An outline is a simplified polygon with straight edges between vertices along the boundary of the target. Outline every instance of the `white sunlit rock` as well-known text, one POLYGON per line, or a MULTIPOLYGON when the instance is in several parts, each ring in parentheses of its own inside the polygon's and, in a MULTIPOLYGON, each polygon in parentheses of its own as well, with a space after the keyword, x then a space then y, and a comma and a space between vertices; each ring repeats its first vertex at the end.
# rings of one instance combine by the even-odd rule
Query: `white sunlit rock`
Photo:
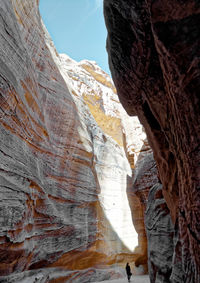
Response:
POLYGON ((11 0, 13 1, 2 1, 0 13, 5 23, 0 29, 1 75, 2 108, 0 129, 1 133, 0 154, 0 198, 4 201, 0 202, 0 213, 1 239, 0 248, 5 256, 5 261, 0 261, 0 274, 13 277, 13 282, 30 282, 42 274, 42 280, 46 280, 51 267, 51 279, 56 280, 63 276, 73 275, 73 282, 81 282, 100 277, 108 271, 98 271, 98 266, 124 263, 128 258, 133 258, 132 251, 137 244, 137 235, 134 228, 126 191, 129 186, 136 157, 139 153, 143 143, 143 131, 136 118, 128 116, 120 104, 111 78, 93 62, 85 60, 77 62, 66 55, 59 55, 47 31, 41 21, 38 9, 38 1, 11 0))

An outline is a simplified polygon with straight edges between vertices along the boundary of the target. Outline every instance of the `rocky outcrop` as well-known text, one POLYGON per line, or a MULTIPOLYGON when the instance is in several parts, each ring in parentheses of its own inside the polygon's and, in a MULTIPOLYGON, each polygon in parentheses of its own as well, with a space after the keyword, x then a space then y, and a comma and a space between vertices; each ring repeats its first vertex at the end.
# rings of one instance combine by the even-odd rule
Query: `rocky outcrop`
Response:
POLYGON ((171 219, 170 213, 166 203, 163 196, 161 184, 155 184, 149 192, 147 207, 145 214, 145 224, 147 233, 148 243, 149 273, 150 278, 152 283, 167 282, 171 282, 170 278, 172 271, 172 260, 174 248, 174 228, 171 219))
POLYGON ((183 278, 173 269, 171 282, 200 282, 200 263, 199 250, 200 236, 199 223, 200 219, 199 210, 200 201, 199 190, 199 139, 200 135, 199 128, 199 104, 200 77, 199 66, 199 37, 200 6, 198 1, 190 0, 183 3, 179 1, 140 1, 104 0, 104 7, 105 18, 108 31, 107 47, 109 55, 109 60, 112 76, 115 83, 120 100, 130 115, 137 115, 144 126, 151 146, 153 150, 159 173, 159 177, 163 185, 163 193, 170 211, 173 223, 176 224, 176 231, 177 239, 172 263, 178 263, 182 266, 183 278))
POLYGON ((133 222, 137 232, 138 236, 139 245, 141 248, 141 255, 136 259, 135 264, 136 267, 143 266, 144 271, 148 271, 147 264, 148 260, 147 253, 147 240, 146 229, 143 221, 146 209, 147 209, 148 195, 151 187, 155 185, 158 181, 157 174, 157 170, 155 160, 154 160, 152 151, 146 141, 141 150, 136 163, 133 174, 133 183, 128 192, 128 196, 131 209, 133 216, 133 222))
POLYGON ((121 269, 116 272, 112 268, 116 262, 118 267, 128 260, 132 262, 141 254, 138 248, 138 236, 131 220, 138 217, 131 213, 127 195, 127 191, 132 181, 132 172, 146 137, 136 116, 130 119, 120 104, 111 80, 94 62, 84 61, 77 63, 64 54, 59 56, 41 20, 38 9, 38 0, 9 0, 1 2, 0 17, 0 131, 1 135, 0 154, 0 274, 2 282, 33 282, 37 279, 41 282, 86 282, 117 277, 121 276, 121 269))

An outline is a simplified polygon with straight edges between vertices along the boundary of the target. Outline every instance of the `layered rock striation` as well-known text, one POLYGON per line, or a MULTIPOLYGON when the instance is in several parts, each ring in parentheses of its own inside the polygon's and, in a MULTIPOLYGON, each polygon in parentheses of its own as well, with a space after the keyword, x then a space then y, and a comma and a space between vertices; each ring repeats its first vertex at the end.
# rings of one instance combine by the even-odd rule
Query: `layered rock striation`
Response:
POLYGON ((164 199, 162 191, 162 185, 158 183, 153 186, 152 187, 149 192, 147 206, 145 213, 145 225, 147 233, 148 243, 148 252, 149 264, 148 269, 151 282, 170 282, 170 278, 172 273, 172 260, 174 249, 174 237, 175 239, 174 231, 174 227, 172 223, 170 213, 165 200, 164 199))
MULTIPOLYGON (((141 255, 136 259, 135 264, 136 267, 142 266, 147 273, 148 252, 147 235, 145 226, 143 221, 141 220, 145 218, 145 212, 147 208, 148 204, 148 197, 151 187, 158 183, 157 170, 156 164, 153 155, 152 151, 147 142, 145 142, 141 150, 134 168, 132 185, 128 192, 129 201, 133 217, 133 222, 139 237, 139 244, 142 248, 141 251, 141 255)), ((148 215, 151 219, 152 214, 148 215)))
MULTIPOLYGON (((78 63, 66 56, 58 54, 41 20, 38 8, 38 0, 9 0, 1 2, 0 15, 0 130, 1 137, 0 148, 0 282, 34 282, 36 278, 41 282, 85 282, 121 276, 120 271, 116 273, 111 268, 115 263, 124 265, 127 260, 133 261, 143 254, 143 249, 133 223, 138 216, 131 212, 127 191, 132 184, 132 171, 146 139, 143 129, 136 117, 129 117, 120 104, 111 80, 95 63, 84 60, 78 63)), ((140 217, 137 222, 144 222, 140 217)))
POLYGON ((159 173, 159 177, 163 185, 163 193, 170 211, 173 223, 175 227, 176 238, 173 259, 171 282, 200 282, 200 261, 199 252, 200 234, 199 223, 200 219, 199 210, 200 201, 199 188, 199 163, 200 111, 199 106, 200 76, 199 65, 200 59, 199 38, 200 6, 198 1, 190 0, 185 2, 179 1, 144 1, 104 0, 104 7, 105 18, 108 31, 107 47, 112 76, 120 99, 126 110, 131 115, 137 115, 144 126, 151 146, 153 150, 159 173), (183 271, 177 268, 177 262, 183 271))

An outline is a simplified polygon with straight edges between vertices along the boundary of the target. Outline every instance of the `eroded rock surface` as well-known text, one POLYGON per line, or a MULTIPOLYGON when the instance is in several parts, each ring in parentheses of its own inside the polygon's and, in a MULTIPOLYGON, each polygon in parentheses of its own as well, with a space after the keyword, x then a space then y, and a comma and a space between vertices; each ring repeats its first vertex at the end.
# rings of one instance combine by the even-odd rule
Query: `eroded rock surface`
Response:
POLYGON ((147 233, 148 243, 149 272, 150 278, 152 283, 159 283, 163 282, 169 283, 172 270, 172 260, 174 249, 174 227, 172 223, 170 213, 165 200, 164 199, 162 191, 162 184, 155 184, 149 192, 148 199, 147 207, 145 213, 145 225, 147 233))
POLYGON ((33 282, 37 279, 41 282, 88 282, 92 280, 113 278, 122 274, 111 269, 105 269, 115 263, 124 265, 127 260, 134 261, 140 253, 134 248, 138 245, 137 233, 133 225, 127 191, 132 179, 132 172, 146 137, 136 117, 129 118, 120 104, 111 80, 94 62, 83 61, 77 63, 65 55, 59 56, 41 20, 38 9, 38 1, 30 0, 1 0, 0 19, 0 132, 1 136, 0 147, 0 268, 1 282, 33 282), (134 138, 134 131, 140 138, 134 138))
POLYGON ((147 264, 148 260, 147 253, 147 239, 145 226, 143 221, 146 209, 147 208, 148 196, 150 189, 153 186, 158 182, 156 164, 153 155, 153 153, 148 144, 149 143, 145 143, 145 144, 142 148, 133 172, 133 183, 128 192, 128 196, 131 209, 133 217, 133 222, 135 227, 138 234, 138 239, 141 250, 141 255, 136 259, 135 264, 137 266, 142 266, 147 272, 147 264))
POLYGON ((181 279, 174 269, 172 282, 200 282, 200 259, 199 254, 200 232, 199 226, 200 218, 199 210, 200 204, 199 183, 200 173, 199 163, 200 111, 199 107, 200 75, 199 67, 200 59, 200 32, 199 28, 200 16, 200 6, 199 1, 192 0, 184 1, 143 1, 104 0, 104 11, 108 33, 107 46, 111 71, 120 99, 125 108, 130 115, 137 115, 144 126, 157 163, 160 179, 163 185, 163 192, 172 217, 172 221, 176 226, 177 242, 173 258, 174 263, 180 262, 185 276, 181 279))

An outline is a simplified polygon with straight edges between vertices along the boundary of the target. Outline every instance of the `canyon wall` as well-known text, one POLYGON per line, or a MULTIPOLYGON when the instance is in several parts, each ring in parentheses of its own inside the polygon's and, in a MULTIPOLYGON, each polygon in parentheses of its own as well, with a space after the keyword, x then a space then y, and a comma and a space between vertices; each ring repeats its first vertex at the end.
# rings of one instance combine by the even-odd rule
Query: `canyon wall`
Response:
POLYGON ((152 187, 149 192, 147 206, 145 213, 145 225, 147 234, 148 244, 148 266, 149 276, 152 282, 171 282, 170 278, 172 273, 172 268, 177 271, 178 267, 176 263, 172 263, 172 259, 174 250, 174 241, 175 237, 174 233, 174 229, 168 207, 164 199, 162 191, 162 185, 158 183, 153 186, 152 187))
MULTIPOLYGON (((133 181, 128 193, 129 201, 133 217, 133 222, 135 226, 139 236, 138 240, 142 248, 143 254, 136 259, 135 264, 136 267, 143 266, 144 270, 148 271, 147 264, 147 246, 148 248, 147 241, 146 228, 142 219, 145 219, 145 212, 147 208, 148 202, 148 197, 151 187, 158 183, 157 173, 157 169, 156 165, 151 148, 150 148, 148 143, 145 141, 137 160, 137 162, 135 165, 133 173, 133 181), (137 196, 137 198, 134 197, 137 196)), ((149 215, 150 219, 153 215, 149 215)))
POLYGON ((127 195, 131 190, 133 179, 132 173, 139 157, 147 149, 146 136, 141 125, 136 117, 129 117, 120 104, 111 79, 93 62, 84 60, 78 63, 66 55, 57 53, 52 41, 42 22, 38 9, 38 0, 7 0, 1 1, 0 16, 0 130, 1 137, 0 149, 0 282, 7 282, 44 282, 86 282, 123 276, 120 268, 118 272, 114 268, 124 267, 126 261, 134 262, 146 253, 146 240, 144 232, 140 233, 138 227, 144 227, 143 218, 130 209, 134 202, 139 202, 139 197, 131 193, 131 200, 127 195))
POLYGON ((200 32, 199 28, 200 18, 200 6, 199 1, 192 0, 184 1, 146 1, 104 0, 104 13, 108 32, 107 47, 111 72, 120 100, 129 114, 138 116, 146 131, 149 142, 153 150, 159 173, 159 178, 163 186, 162 191, 168 206, 175 229, 176 238, 173 255, 171 282, 200 282, 200 259, 199 254, 200 232, 199 226, 200 218, 199 210, 200 204, 199 186, 200 170, 199 163, 200 111, 199 107, 200 75, 199 67, 200 61, 200 32))

